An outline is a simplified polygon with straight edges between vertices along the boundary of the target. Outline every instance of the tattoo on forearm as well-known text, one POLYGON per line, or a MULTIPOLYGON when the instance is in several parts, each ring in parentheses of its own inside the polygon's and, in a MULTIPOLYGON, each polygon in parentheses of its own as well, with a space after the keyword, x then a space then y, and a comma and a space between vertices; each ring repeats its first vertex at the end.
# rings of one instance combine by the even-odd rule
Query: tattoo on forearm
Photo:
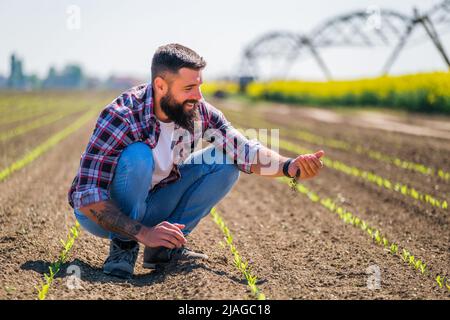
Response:
POLYGON ((121 212, 119 208, 115 204, 110 202, 106 202, 105 207, 101 210, 97 211, 97 210, 90 209, 91 214, 96 218, 99 225, 106 229, 110 231, 130 238, 136 240, 136 236, 143 226, 138 222, 131 219, 121 212))

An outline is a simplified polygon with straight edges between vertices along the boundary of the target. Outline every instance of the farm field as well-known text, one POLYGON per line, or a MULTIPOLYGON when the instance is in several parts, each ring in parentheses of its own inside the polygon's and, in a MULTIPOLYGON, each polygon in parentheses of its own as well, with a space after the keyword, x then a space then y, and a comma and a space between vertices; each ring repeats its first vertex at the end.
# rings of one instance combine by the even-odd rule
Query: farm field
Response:
MULTIPOLYGON (((325 168, 315 179, 300 182, 293 190, 286 181, 242 174, 236 186, 216 207, 217 216, 205 217, 188 239, 188 246, 208 254, 210 260, 194 264, 183 264, 156 271, 142 269, 142 250, 137 262, 134 279, 125 281, 103 274, 102 265, 109 248, 108 241, 97 238, 82 230, 76 236, 45 294, 46 299, 280 299, 450 299, 450 138, 449 117, 436 118, 421 115, 406 117, 397 114, 367 113, 336 111, 332 122, 315 107, 301 108, 270 102, 253 102, 232 98, 208 101, 220 109, 236 128, 280 128, 280 153, 289 157, 322 149, 326 151, 325 168), (381 123, 375 127, 372 120, 381 114, 381 123), (70 276, 77 269, 80 277, 70 276), (413 128, 429 130, 423 134, 413 128)), ((0 299, 38 299, 47 275, 64 250, 60 240, 65 240, 75 224, 73 213, 67 202, 67 192, 78 166, 79 159, 93 130, 96 118, 102 107, 116 97, 116 92, 74 92, 20 94, 19 113, 12 112, 14 99, 7 93, 0 94, 0 268, 0 299)))

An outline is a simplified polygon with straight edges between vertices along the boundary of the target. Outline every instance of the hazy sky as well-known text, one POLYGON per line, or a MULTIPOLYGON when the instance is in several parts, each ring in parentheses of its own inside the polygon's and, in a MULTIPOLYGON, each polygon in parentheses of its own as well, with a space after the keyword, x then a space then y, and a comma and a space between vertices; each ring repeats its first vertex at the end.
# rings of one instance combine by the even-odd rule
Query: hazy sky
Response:
MULTIPOLYGON (((111 74, 123 75, 128 74, 149 78, 151 57, 158 46, 176 41, 193 49, 206 58, 208 65, 204 73, 205 80, 220 75, 231 73, 236 69, 243 47, 248 43, 267 32, 281 30, 307 33, 323 21, 335 15, 357 10, 365 10, 370 6, 393 9, 410 15, 413 5, 425 11, 442 0, 334 0, 315 0, 311 1, 295 0, 257 1, 233 0, 222 1, 190 0, 145 1, 131 0, 41 0, 37 1, 13 0, 0 0, 0 74, 6 75, 9 71, 9 55, 14 52, 24 59, 25 72, 45 76, 49 67, 53 65, 59 68, 69 62, 79 62, 89 74, 105 77, 111 74), (80 29, 71 30, 73 13, 69 12, 72 4, 80 10, 80 29)), ((324 50, 320 52, 335 77, 349 77, 370 76, 378 74, 390 51, 386 48, 366 50, 324 50)), ((434 70, 446 70, 445 65, 429 40, 404 51, 391 72, 399 73, 434 70)), ((300 77, 307 78, 322 78, 321 72, 310 57, 301 61, 296 69, 300 77)), ((450 34, 441 37, 446 47, 450 52, 450 34)))

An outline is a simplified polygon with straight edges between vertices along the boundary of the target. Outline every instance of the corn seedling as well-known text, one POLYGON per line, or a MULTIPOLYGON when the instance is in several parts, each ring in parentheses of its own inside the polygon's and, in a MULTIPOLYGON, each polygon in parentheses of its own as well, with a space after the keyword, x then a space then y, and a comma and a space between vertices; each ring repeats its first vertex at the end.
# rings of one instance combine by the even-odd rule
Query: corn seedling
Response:
POLYGON ((408 262, 409 260, 410 253, 407 250, 403 249, 402 252, 402 258, 404 262, 408 262))
POLYGON ((397 254, 398 252, 398 245, 394 244, 391 244, 390 249, 390 253, 393 254, 397 254))
POLYGON ((437 275, 437 277, 435 279, 438 284, 439 287, 442 288, 443 288, 444 279, 445 278, 441 277, 441 275, 437 275))
POLYGON ((414 268, 417 270, 419 270, 421 265, 422 265, 422 264, 421 260, 417 259, 416 260, 414 263, 414 268))
POLYGON ((77 220, 74 227, 71 227, 69 234, 66 241, 61 239, 60 241, 63 247, 62 251, 61 251, 57 261, 53 263, 49 266, 49 272, 44 274, 44 283, 41 284, 40 288, 36 288, 38 292, 38 299, 43 300, 46 298, 48 291, 53 281, 56 274, 60 271, 62 264, 66 262, 68 257, 69 252, 73 245, 75 240, 79 235, 79 230, 80 226, 77 220))
POLYGON ((377 244, 381 244, 382 242, 382 236, 381 236, 379 231, 377 230, 376 229, 374 236, 374 238, 377 244))
POLYGON ((420 264, 419 268, 421 273, 424 274, 425 274, 426 270, 426 264, 422 263, 423 264, 420 264))
POLYGON ((368 226, 366 222, 364 220, 361 225, 361 229, 364 231, 366 231, 368 226))

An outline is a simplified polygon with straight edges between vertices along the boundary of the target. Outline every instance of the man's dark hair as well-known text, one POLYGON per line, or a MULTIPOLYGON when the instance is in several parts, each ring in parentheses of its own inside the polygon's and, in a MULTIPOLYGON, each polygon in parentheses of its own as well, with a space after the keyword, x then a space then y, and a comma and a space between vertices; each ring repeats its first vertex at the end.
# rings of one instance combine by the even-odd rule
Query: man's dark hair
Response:
POLYGON ((194 51, 182 45, 174 43, 176 44, 169 44, 159 47, 153 56, 151 70, 152 84, 157 76, 163 77, 166 72, 177 74, 179 70, 183 67, 196 70, 202 70, 206 65, 206 61, 194 51))

